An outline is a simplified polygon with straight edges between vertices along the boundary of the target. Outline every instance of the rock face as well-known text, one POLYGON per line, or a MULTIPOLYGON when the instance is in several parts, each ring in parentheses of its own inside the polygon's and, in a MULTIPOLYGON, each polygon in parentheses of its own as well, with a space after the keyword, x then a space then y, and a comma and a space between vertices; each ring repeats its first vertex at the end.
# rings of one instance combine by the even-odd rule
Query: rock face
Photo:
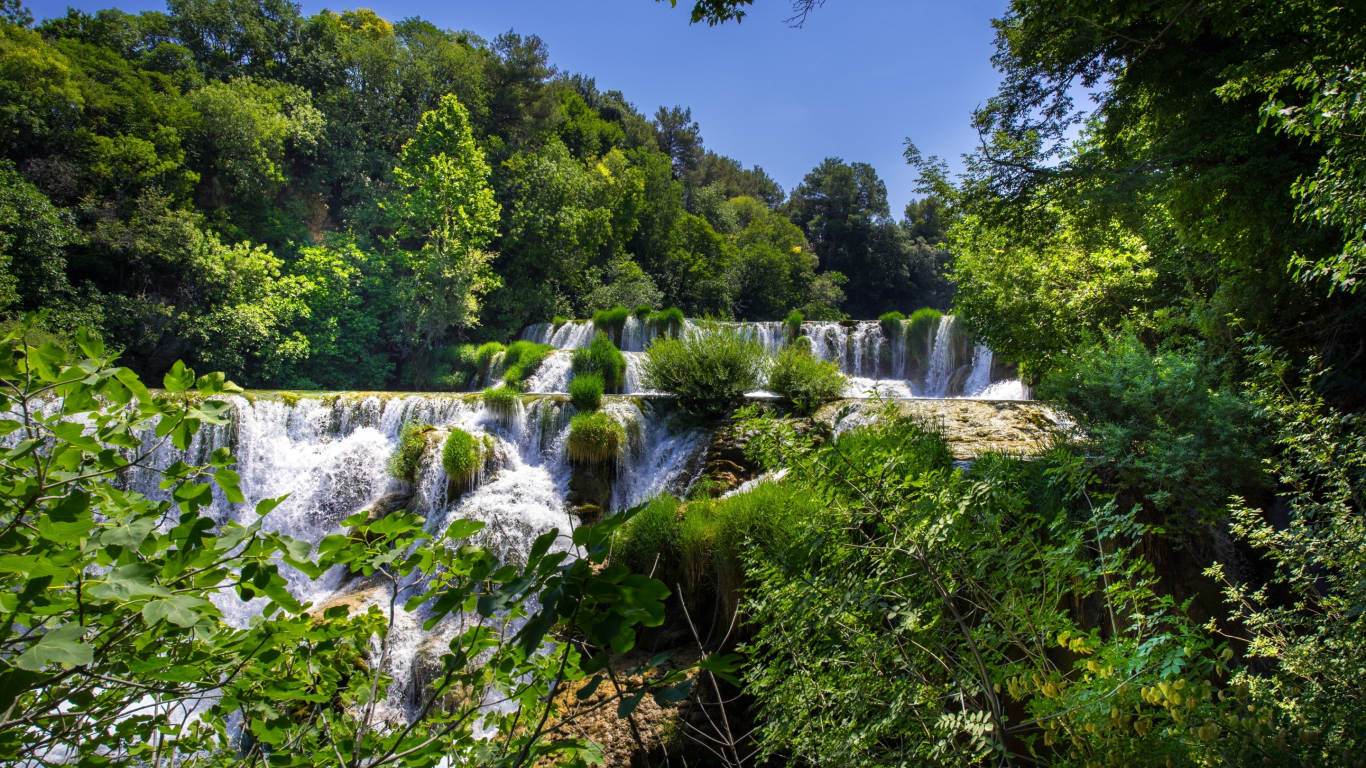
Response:
POLYGON ((930 420, 943 430, 957 459, 969 460, 990 452, 1027 453, 1045 448, 1062 429, 1057 417, 1041 404, 1028 401, 981 401, 962 399, 929 400, 925 399, 878 403, 870 401, 850 400, 835 401, 819 409, 813 418, 831 429, 837 434, 877 419, 882 409, 891 407, 904 416, 916 416, 930 420))
POLYGON ((745 447, 751 435, 740 430, 734 424, 729 424, 716 430, 704 458, 704 475, 710 482, 713 495, 719 495, 757 476, 761 469, 759 465, 746 457, 745 447))

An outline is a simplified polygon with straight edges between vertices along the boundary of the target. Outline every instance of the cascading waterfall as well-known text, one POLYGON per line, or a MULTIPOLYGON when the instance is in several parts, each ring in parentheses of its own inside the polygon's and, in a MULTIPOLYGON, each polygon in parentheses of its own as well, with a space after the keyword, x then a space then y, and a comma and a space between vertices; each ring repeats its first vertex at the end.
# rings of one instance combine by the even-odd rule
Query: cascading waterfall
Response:
MULTIPOLYGON (((808 337, 814 357, 837 364, 850 380, 845 395, 857 398, 874 394, 896 398, 991 397, 1005 399, 1024 399, 1024 388, 1009 378, 992 379, 992 375, 1008 374, 1009 366, 994 365, 994 354, 986 346, 972 344, 970 336, 948 315, 917 325, 913 335, 908 321, 815 321, 802 323, 802 335, 808 337)), ((523 385, 528 393, 564 393, 569 387, 572 350, 588 346, 596 330, 591 322, 573 321, 556 328, 547 322, 528 327, 521 338, 550 344, 558 348, 523 385)), ((641 383, 643 353, 658 335, 657 328, 635 317, 628 317, 620 333, 620 346, 627 363, 624 394, 650 394, 641 383)), ((784 322, 767 321, 726 323, 762 345, 771 356, 790 342, 784 322)), ((681 332, 686 336, 698 327, 697 321, 686 319, 681 332)))

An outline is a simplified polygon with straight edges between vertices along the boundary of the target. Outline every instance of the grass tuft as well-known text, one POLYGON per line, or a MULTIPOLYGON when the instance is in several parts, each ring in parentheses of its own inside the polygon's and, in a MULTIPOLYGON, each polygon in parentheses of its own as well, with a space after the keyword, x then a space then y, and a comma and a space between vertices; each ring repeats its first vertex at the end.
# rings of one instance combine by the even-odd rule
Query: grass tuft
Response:
POLYGON ((767 355, 763 345, 730 326, 710 321, 698 323, 689 333, 677 339, 657 338, 645 353, 643 371, 646 387, 675 394, 681 409, 695 417, 714 418, 726 416, 742 402, 746 393, 758 387, 767 355))
POLYGON ((441 457, 443 466, 452 484, 471 488, 483 463, 483 444, 480 439, 459 428, 451 428, 444 443, 441 457))
POLYGON ((520 391, 505 385, 495 388, 485 389, 483 393, 483 403, 486 408, 497 417, 500 422, 507 423, 515 417, 520 403, 520 391))
POLYGON ((397 448, 390 458, 388 469, 391 476, 409 483, 415 482, 422 458, 434 430, 434 426, 413 422, 405 422, 400 429, 397 448))
POLYGON ((571 419, 566 449, 569 460, 574 463, 607 467, 614 466, 620 457, 626 440, 626 434, 623 426, 606 413, 600 411, 576 415, 571 419))
POLYGON ((847 381, 837 364, 816 359, 811 353, 808 345, 792 344, 780 350, 769 373, 767 388, 788 400, 799 413, 809 414, 813 412, 823 404, 842 396, 847 381))
POLYGON ((573 377, 569 385, 569 390, 571 402, 576 410, 582 413, 586 413, 596 411, 600 408, 605 386, 602 376, 596 373, 587 373, 573 377))
POLYGON ((529 341, 515 341, 507 347, 499 364, 505 384, 519 388, 525 380, 531 377, 546 358, 554 351, 554 347, 529 341))
POLYGON ((552 320, 553 329, 557 331, 564 325, 570 322, 571 318, 560 316, 555 316, 552 320))
POLYGON ((684 324, 684 315, 681 309, 674 307, 653 313, 649 317, 649 322, 657 335, 662 336, 666 335, 675 338, 680 334, 684 324))
POLYGON ((804 320, 803 314, 799 311, 794 309, 789 314, 784 321, 785 330, 789 340, 794 340, 801 335, 801 326, 804 320))
POLYGON ((647 320, 653 312, 652 307, 643 304, 636 307, 632 312, 633 316, 642 321, 642 322, 647 320))
POLYGON ((625 357, 604 333, 598 332, 588 347, 577 349, 573 352, 571 369, 576 376, 595 373, 602 377, 605 391, 619 392, 624 385, 626 364, 625 357))

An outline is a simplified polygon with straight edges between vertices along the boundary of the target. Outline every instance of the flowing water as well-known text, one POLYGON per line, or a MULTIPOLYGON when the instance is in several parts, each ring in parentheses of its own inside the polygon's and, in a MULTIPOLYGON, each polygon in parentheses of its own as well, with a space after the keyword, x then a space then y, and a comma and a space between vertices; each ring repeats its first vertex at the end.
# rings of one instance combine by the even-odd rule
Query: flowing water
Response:
MULTIPOLYGON (((1014 377, 1014 366, 1001 365, 987 346, 974 343, 951 316, 943 316, 912 334, 908 321, 818 321, 802 323, 801 334, 809 339, 814 357, 837 364, 849 379, 845 394, 850 397, 880 396, 898 398, 929 398, 962 397, 997 399, 1025 399, 1024 389, 1014 377)), ((534 393, 564 393, 569 387, 571 350, 587 346, 597 331, 590 321, 573 321, 556 328, 547 322, 528 327, 520 338, 557 347, 525 385, 526 391, 534 393)), ((650 394, 643 386, 640 373, 645 348, 659 335, 655 327, 632 317, 613 336, 627 361, 625 394, 650 394)), ((789 343, 786 325, 780 322, 727 323, 761 344, 771 356, 789 343)), ((697 324, 687 319, 681 332, 688 333, 697 324)))

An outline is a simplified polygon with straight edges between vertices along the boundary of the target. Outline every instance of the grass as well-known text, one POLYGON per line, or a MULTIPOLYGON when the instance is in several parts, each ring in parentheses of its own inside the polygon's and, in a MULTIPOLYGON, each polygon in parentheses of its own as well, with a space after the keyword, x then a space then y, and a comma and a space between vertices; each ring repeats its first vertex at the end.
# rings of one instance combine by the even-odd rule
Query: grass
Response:
POLYGON ((607 467, 613 466, 621 456, 623 446, 626 441, 625 428, 608 414, 599 411, 576 415, 571 419, 566 449, 569 460, 574 463, 607 467))
POLYGON ((446 437, 441 454, 442 464, 451 482, 458 486, 471 487, 483 462, 483 444, 478 438, 459 428, 452 428, 446 437))
POLYGON ((673 337, 678 337, 684 324, 684 315, 681 309, 674 307, 668 309, 652 313, 649 317, 648 321, 659 336, 667 335, 673 337))
POLYGON ((648 305, 639 305, 632 311, 632 315, 643 322, 647 320, 653 312, 653 308, 648 305))
POLYGON ((619 392, 624 385, 626 364, 625 358, 604 332, 599 332, 594 337, 588 348, 576 349, 573 353, 571 368, 576 377, 580 375, 594 373, 602 377, 605 391, 619 392))
POLYGON ((794 309, 789 314, 784 321, 784 324, 789 340, 793 340, 800 336, 801 332, 801 326, 804 320, 803 314, 799 311, 794 309))
POLYGON ((767 354, 760 343, 744 335, 733 327, 710 321, 698 323, 693 331, 677 339, 665 338, 656 339, 645 353, 643 371, 646 387, 674 394, 682 411, 697 417, 716 418, 727 416, 742 402, 746 393, 758 387, 767 354))
POLYGON ((388 471, 391 476, 409 483, 415 482, 422 458, 434 430, 434 426, 413 422, 405 422, 400 429, 397 446, 389 461, 388 471))
POLYGON ((557 331, 564 325, 571 322, 571 318, 560 316, 555 316, 552 320, 553 329, 557 331))
POLYGON ((586 373, 574 376, 569 385, 569 390, 571 402, 576 410, 583 413, 596 411, 600 408, 605 386, 602 377, 596 373, 586 373))
POLYGON ((513 388, 504 385, 496 388, 485 389, 483 393, 483 405, 502 422, 506 423, 514 417, 520 404, 520 392, 513 388))
POLYGON ((631 313, 625 306, 618 306, 610 310, 602 310, 595 312, 592 320, 596 328, 601 332, 614 335, 619 335, 631 313))
POLYGON ((901 328, 906 316, 897 311, 892 311, 883 314, 878 318, 884 331, 889 334, 894 335, 897 330, 901 328))
POLYGON ((938 310, 930 308, 922 308, 912 313, 905 325, 905 337, 907 341, 909 355, 913 360, 922 363, 928 360, 933 338, 937 325, 943 314, 938 310))
POLYGON ((501 343, 495 342, 488 342, 478 347, 475 357, 476 364, 481 372, 489 369, 497 356, 504 352, 506 348, 501 343))
POLYGON ((821 361, 811 355, 809 345, 792 344, 780 350, 769 373, 767 388, 788 400, 798 412, 811 414, 824 403, 841 397, 847 381, 839 366, 832 362, 821 361))
POLYGON ((515 341, 507 347, 499 364, 502 369, 505 384, 519 388, 524 381, 532 376, 547 356, 554 351, 554 347, 529 341, 515 341))

